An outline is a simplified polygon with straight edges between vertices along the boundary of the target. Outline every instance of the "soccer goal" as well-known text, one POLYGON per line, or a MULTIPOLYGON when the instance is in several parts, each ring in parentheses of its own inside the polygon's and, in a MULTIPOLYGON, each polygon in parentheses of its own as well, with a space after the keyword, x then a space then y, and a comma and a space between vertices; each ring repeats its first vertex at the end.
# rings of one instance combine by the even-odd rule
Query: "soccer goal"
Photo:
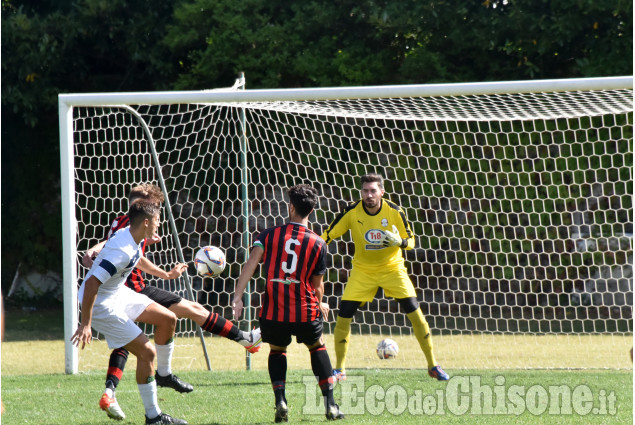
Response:
MULTIPOLYGON (((196 300, 228 319, 235 280, 259 231, 287 220, 285 188, 301 182, 313 184, 321 193, 320 207, 309 219, 319 234, 347 203, 359 199, 360 175, 377 171, 386 177, 386 198, 402 206, 416 234, 416 249, 405 252, 406 264, 433 334, 436 356, 445 368, 631 368, 628 351, 632 345, 633 77, 608 78, 398 86, 263 90, 232 89, 189 92, 78 94, 59 95, 63 216, 66 371, 78 371, 77 351, 68 341, 78 324, 77 288, 86 272, 79 261, 84 250, 101 240, 113 218, 127 210, 127 193, 132 185, 152 181, 165 189, 166 201, 161 229, 162 241, 149 249, 148 257, 165 268, 179 261, 190 262, 200 245, 215 245, 225 249, 228 266, 219 278, 201 280, 190 266, 188 275, 175 282, 149 281, 196 300)), ((347 367, 425 367, 425 361, 403 312, 380 292, 355 315, 347 367), (400 354, 395 360, 378 360, 374 352, 378 342, 387 336, 399 342, 400 354)), ((353 243, 345 237, 331 244, 325 294, 335 314, 351 267, 353 243)), ((193 324, 181 319, 177 336, 193 345, 179 355, 200 358, 202 334, 193 324)), ((263 280, 253 279, 242 329, 256 325, 263 280)), ((333 316, 325 329, 329 335, 334 327, 333 316)))

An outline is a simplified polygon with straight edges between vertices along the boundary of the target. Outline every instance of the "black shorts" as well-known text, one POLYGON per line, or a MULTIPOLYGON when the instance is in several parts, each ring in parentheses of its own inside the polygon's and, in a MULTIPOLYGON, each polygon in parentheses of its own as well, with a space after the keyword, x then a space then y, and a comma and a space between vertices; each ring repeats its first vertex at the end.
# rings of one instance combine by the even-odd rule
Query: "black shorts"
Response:
POLYGON ((311 322, 279 322, 260 318, 260 326, 263 342, 282 347, 288 346, 292 341, 292 335, 295 335, 297 343, 303 343, 309 345, 315 344, 320 338, 323 332, 323 322, 321 318, 311 322))
POLYGON ((166 308, 178 303, 182 300, 181 296, 154 286, 146 286, 139 292, 149 297, 150 299, 166 308))

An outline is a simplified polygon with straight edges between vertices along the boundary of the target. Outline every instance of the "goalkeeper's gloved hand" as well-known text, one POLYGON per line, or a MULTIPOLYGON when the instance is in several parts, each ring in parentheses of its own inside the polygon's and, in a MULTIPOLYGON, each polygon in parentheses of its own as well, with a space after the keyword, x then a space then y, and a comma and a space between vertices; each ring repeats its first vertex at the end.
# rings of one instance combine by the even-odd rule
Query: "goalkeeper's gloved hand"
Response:
POLYGON ((402 246, 404 241, 399 235, 392 232, 385 230, 381 242, 381 246, 385 247, 402 246))

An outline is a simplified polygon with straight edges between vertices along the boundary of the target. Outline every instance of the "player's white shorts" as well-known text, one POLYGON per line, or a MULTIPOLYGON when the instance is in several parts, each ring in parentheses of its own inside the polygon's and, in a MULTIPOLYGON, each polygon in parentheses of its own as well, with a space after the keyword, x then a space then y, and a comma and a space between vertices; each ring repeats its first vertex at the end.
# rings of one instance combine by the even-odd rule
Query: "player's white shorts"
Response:
POLYGON ((103 298, 98 295, 93 308, 92 324, 92 328, 104 335, 110 349, 123 347, 136 338, 142 331, 134 322, 137 318, 153 301, 145 295, 136 292, 127 287, 123 286, 114 294, 103 298))

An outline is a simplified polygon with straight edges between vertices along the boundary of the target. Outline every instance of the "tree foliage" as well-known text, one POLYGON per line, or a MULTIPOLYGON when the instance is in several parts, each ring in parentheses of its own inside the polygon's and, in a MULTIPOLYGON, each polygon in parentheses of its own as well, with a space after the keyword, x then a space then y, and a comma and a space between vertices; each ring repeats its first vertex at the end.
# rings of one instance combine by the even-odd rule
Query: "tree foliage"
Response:
POLYGON ((460 1, 312 0, 293 2, 285 0, 135 0, 2 0, 2 183, 3 207, 3 282, 10 281, 18 263, 27 268, 60 270, 61 253, 57 97, 58 93, 212 88, 230 85, 238 72, 246 72, 249 88, 264 88, 538 79, 632 74, 632 2, 627 0, 511 0, 460 1))

